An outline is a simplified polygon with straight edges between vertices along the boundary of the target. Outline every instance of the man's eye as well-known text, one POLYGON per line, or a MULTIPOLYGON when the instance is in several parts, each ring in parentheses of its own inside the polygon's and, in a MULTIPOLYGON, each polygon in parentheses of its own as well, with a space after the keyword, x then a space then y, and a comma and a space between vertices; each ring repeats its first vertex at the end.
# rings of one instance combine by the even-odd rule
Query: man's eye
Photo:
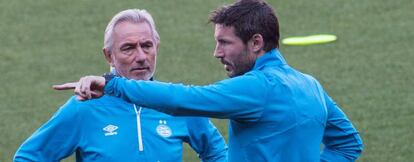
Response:
POLYGON ((153 47, 152 43, 145 43, 147 44, 143 44, 142 47, 142 48, 146 48, 147 49, 153 47))
POLYGON ((229 43, 228 41, 223 40, 219 40, 219 43, 225 45, 229 43))
POLYGON ((134 49, 134 47, 132 46, 123 46, 122 48, 121 46, 121 51, 128 51, 134 49))

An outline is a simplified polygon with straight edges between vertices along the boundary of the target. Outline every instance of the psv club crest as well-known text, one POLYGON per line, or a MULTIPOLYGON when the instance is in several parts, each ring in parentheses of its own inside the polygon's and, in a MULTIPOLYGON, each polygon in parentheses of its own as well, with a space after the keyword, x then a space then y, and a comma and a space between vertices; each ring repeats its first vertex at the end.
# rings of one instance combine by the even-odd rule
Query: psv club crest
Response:
POLYGON ((156 128, 156 131, 159 136, 164 137, 166 138, 171 136, 172 135, 172 131, 170 127, 167 125, 167 121, 165 120, 161 120, 160 119, 159 124, 156 128))

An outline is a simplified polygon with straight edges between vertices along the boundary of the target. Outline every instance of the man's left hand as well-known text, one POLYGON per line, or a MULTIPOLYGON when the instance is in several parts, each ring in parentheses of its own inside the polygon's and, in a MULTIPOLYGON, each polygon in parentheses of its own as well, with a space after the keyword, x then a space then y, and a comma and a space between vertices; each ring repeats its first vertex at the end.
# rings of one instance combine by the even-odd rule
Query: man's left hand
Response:
POLYGON ((77 99, 82 101, 100 97, 103 96, 103 92, 105 84, 105 78, 100 76, 86 76, 81 78, 78 82, 74 82, 66 83, 59 85, 53 85, 54 90, 63 90, 74 89, 74 93, 77 95, 77 99))

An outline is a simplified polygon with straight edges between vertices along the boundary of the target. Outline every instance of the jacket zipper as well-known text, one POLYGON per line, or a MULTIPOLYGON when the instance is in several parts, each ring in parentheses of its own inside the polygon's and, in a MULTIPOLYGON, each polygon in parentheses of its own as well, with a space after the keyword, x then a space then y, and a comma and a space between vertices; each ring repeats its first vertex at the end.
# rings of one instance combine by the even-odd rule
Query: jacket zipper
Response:
POLYGON ((139 151, 142 152, 143 150, 142 134, 141 129, 141 123, 140 116, 142 108, 143 107, 139 107, 139 111, 137 108, 135 104, 134 105, 133 104, 136 115, 137 129, 138 137, 138 141, 139 151))

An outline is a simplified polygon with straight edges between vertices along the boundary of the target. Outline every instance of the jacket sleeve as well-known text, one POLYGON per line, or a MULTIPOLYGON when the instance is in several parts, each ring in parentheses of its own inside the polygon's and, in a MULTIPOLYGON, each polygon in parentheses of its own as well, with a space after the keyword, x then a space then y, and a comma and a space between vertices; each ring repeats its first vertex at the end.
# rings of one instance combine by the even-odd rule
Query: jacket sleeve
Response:
POLYGON ((321 161, 326 162, 344 162, 355 161, 359 157, 361 153, 363 148, 363 144, 359 134, 350 121, 346 116, 331 98, 325 93, 325 97, 328 115, 327 122, 323 138, 323 142, 325 146, 323 151, 321 155, 321 161))
POLYGON ((186 142, 197 152, 200 159, 204 162, 227 162, 227 146, 223 138, 220 133, 216 128, 210 121, 208 118, 202 118, 198 117, 194 118, 192 117, 187 119, 187 126, 189 134, 186 142))
POLYGON ((264 97, 267 92, 263 81, 253 74, 249 74, 228 79, 210 85, 202 86, 190 86, 179 84, 175 84, 152 81, 146 81, 128 80, 124 78, 113 78, 105 87, 105 94, 113 95, 138 105, 152 108, 165 113, 177 116, 199 116, 219 118, 223 118, 247 121, 256 121, 261 115, 265 101, 264 97))
POLYGON ((15 154, 14 159, 15 162, 38 161, 46 162, 59 161, 64 158, 70 155, 75 151, 79 137, 79 129, 77 128, 80 124, 79 116, 77 114, 77 109, 72 106, 76 99, 72 98, 54 114, 52 118, 43 125, 37 130, 20 146, 15 154))

